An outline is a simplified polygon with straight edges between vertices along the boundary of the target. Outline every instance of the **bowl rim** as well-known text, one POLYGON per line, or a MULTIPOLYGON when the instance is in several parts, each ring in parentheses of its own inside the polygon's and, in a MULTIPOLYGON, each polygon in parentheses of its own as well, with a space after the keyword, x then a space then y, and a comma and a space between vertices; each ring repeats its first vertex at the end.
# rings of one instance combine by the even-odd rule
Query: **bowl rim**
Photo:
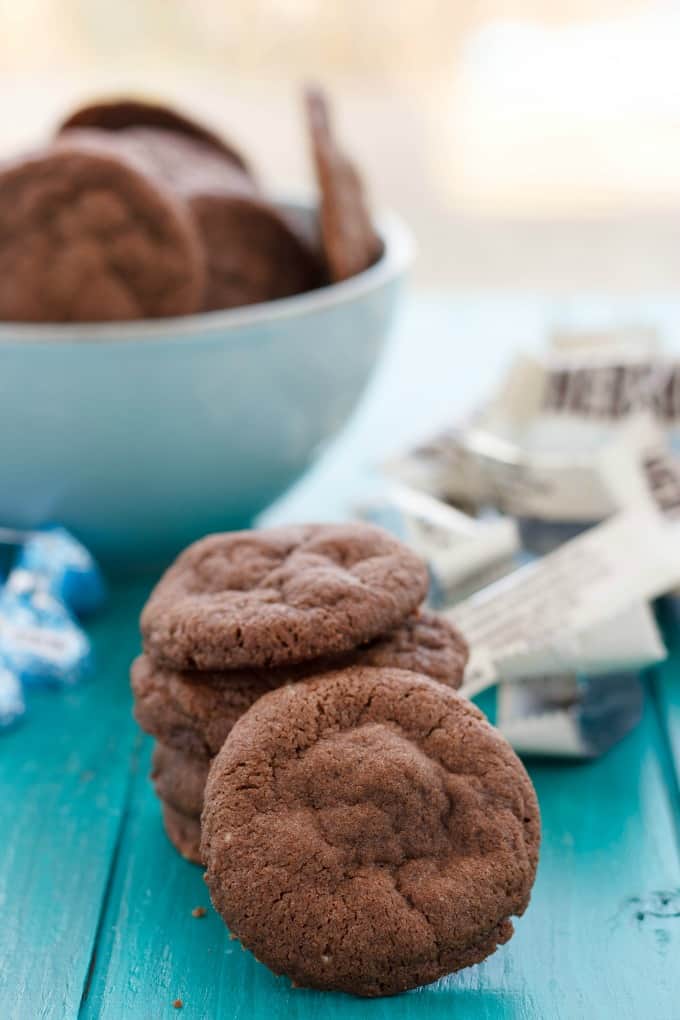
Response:
MULTIPOLYGON (((128 320, 124 322, 60 323, 0 322, 0 346, 16 344, 96 344, 100 342, 134 342, 146 340, 179 340, 228 331, 313 314, 335 306, 351 303, 400 276, 407 270, 414 258, 415 244, 412 233, 401 218, 391 210, 384 210, 374 215, 374 225, 384 247, 380 258, 370 267, 351 278, 296 295, 237 308, 154 319, 128 320)), ((305 211, 313 211, 313 202, 291 199, 281 199, 279 204, 305 211)))

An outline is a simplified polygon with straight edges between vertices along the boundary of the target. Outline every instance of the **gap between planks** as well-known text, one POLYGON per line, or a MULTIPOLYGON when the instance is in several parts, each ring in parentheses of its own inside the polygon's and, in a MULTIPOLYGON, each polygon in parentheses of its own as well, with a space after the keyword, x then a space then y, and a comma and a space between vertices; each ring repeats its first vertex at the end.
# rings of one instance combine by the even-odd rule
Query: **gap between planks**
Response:
POLYGON ((113 850, 109 859, 109 864, 104 891, 100 904, 90 957, 83 987, 78 1013, 80 1017, 86 1005, 96 964, 97 954, 112 892, 113 884, 124 836, 128 823, 134 787, 139 767, 140 754, 144 741, 144 735, 140 730, 136 736, 130 755, 122 810, 113 850))

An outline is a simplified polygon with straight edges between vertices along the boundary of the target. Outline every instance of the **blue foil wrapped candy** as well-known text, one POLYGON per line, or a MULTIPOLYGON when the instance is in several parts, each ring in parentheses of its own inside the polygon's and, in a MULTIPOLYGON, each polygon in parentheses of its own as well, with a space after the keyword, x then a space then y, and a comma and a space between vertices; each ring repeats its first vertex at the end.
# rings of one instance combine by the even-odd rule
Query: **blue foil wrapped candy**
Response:
POLYGON ((89 551, 63 527, 56 525, 32 533, 18 553, 16 566, 34 574, 47 578, 49 591, 76 615, 86 615, 100 608, 105 599, 106 591, 101 571, 89 551))
POLYGON ((16 566, 11 572, 0 595, 0 646, 6 665, 25 684, 73 685, 81 680, 87 671, 91 660, 91 646, 88 638, 64 604, 51 590, 50 578, 16 566))

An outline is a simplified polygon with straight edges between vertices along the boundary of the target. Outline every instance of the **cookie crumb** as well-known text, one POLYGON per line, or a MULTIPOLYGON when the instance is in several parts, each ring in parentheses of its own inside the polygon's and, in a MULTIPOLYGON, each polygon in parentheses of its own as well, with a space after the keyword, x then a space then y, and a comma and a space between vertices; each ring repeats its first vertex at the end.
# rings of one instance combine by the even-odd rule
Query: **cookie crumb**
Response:
POLYGON ((174 1000, 172 1004, 175 1009, 179 1009, 183 1008, 183 1000, 178 998, 174 1000))
POLYGON ((233 941, 234 941, 238 939, 238 936, 232 933, 229 933, 229 939, 233 941))
POLYGON ((206 916, 207 912, 206 908, 202 906, 197 906, 191 910, 192 917, 197 918, 202 918, 206 916))

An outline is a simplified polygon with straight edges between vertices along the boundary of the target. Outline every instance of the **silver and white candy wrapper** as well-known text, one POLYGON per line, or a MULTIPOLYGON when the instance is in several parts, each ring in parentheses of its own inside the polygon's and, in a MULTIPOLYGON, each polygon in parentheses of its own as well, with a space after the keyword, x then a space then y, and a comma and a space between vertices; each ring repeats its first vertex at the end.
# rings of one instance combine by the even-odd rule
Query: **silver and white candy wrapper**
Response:
POLYGON ((519 536, 515 521, 497 515, 487 519, 475 519, 427 494, 402 485, 392 485, 378 498, 358 507, 359 516, 390 531, 416 551, 428 564, 431 580, 428 604, 435 608, 451 605, 508 573, 516 566, 515 558, 519 551, 519 536))
POLYGON ((415 448, 411 453, 387 465, 388 474, 395 474, 414 485, 422 484, 430 495, 478 513, 488 507, 517 519, 524 546, 540 555, 629 505, 637 504, 649 487, 640 470, 667 446, 664 434, 648 412, 638 412, 612 428, 596 426, 581 429, 567 420, 548 423, 539 419, 510 426, 511 417, 493 423, 478 421, 440 435, 435 441, 415 448))
POLYGON ((680 361, 663 350, 658 337, 652 330, 637 329, 595 334, 576 331, 554 334, 542 361, 543 384, 540 399, 540 414, 547 420, 557 417, 570 419, 575 422, 605 425, 612 425, 631 414, 643 411, 648 412, 668 435, 673 446, 680 423, 680 361))
POLYGON ((644 695, 641 682, 635 674, 625 673, 585 678, 575 674, 550 676, 499 685, 496 712, 496 725, 520 754, 540 756, 576 758, 593 758, 605 753, 637 725, 642 716, 644 695))
POLYGON ((543 357, 518 355, 491 401, 467 420, 386 464, 387 473, 444 500, 475 511, 489 506, 518 518, 524 547, 541 554, 636 501, 635 480, 620 464, 647 457, 649 448, 664 448, 680 434, 680 363, 664 357, 652 332, 640 328, 599 334, 557 334, 543 357))
POLYGON ((498 723, 518 751, 522 753, 590 757, 606 750, 640 720, 641 690, 635 671, 661 661, 666 653, 649 601, 677 587, 680 576, 680 522, 663 515, 651 501, 617 515, 462 603, 447 614, 465 634, 473 649, 462 690, 470 696, 498 683, 498 723))
POLYGON ((680 595, 680 460, 673 451, 680 448, 680 361, 665 354, 653 329, 633 327, 620 330, 555 332, 543 356, 517 356, 492 400, 470 418, 385 465, 389 476, 425 490, 431 496, 479 514, 490 507, 517 519, 523 548, 546 559, 522 569, 454 608, 451 614, 473 647, 465 688, 469 694, 499 683, 499 721, 519 750, 574 755, 598 753, 636 721, 640 690, 635 670, 664 658, 663 644, 648 602, 659 595, 680 595))
POLYGON ((533 676, 575 671, 601 674, 649 664, 664 657, 663 646, 648 602, 675 587, 680 579, 680 523, 667 520, 653 506, 640 506, 618 514, 541 558, 528 564, 445 613, 461 629, 472 649, 465 680, 468 690, 479 690, 497 680, 524 679, 533 676), (633 658, 638 644, 643 653, 640 659, 633 658))
MULTIPOLYGON (((517 534, 504 529, 505 543, 485 542, 485 526, 429 496, 401 487, 362 509, 365 516, 391 529, 428 559, 432 576, 449 579, 449 608, 445 613, 464 633, 473 649, 462 690, 471 697, 490 686, 499 685, 499 722, 517 749, 526 753, 589 757, 603 752, 636 724, 640 716, 641 688, 636 671, 665 659, 666 651, 649 601, 675 585, 680 577, 680 527, 659 513, 657 501, 641 498, 636 509, 617 515, 541 559, 511 570, 510 554, 517 551, 517 534), (465 574, 460 565, 493 563, 503 549, 504 577, 459 601, 465 574)), ((433 586, 436 593, 447 589, 440 581, 433 586)))

